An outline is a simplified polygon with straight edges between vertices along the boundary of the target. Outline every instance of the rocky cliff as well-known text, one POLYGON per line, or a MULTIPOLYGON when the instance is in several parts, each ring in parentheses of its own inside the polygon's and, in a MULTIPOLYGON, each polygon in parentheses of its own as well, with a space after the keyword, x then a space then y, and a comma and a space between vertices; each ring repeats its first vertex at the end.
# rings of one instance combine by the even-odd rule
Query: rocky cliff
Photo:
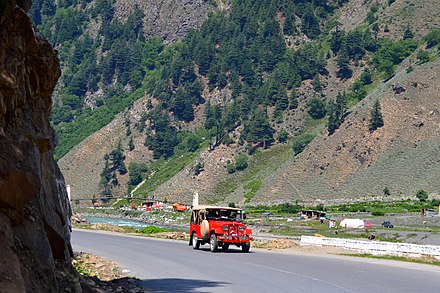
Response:
POLYGON ((190 29, 200 27, 203 22, 207 19, 208 12, 212 10, 208 1, 200 0, 164 0, 160 1, 150 0, 133 0, 129 1, 123 0, 117 0, 114 5, 115 9, 115 18, 122 20, 127 19, 133 12, 135 7, 140 8, 144 14, 143 21, 143 28, 146 37, 159 36, 163 38, 165 43, 170 43, 180 39, 186 35, 190 29))
POLYGON ((63 177, 53 158, 55 136, 48 119, 51 106, 51 93, 60 75, 59 60, 51 45, 36 32, 26 13, 32 1, 20 1, 10 0, 0 2, 0 248, 0 287, 2 292, 81 292, 76 274, 70 263, 72 252, 70 241, 70 207, 63 177))

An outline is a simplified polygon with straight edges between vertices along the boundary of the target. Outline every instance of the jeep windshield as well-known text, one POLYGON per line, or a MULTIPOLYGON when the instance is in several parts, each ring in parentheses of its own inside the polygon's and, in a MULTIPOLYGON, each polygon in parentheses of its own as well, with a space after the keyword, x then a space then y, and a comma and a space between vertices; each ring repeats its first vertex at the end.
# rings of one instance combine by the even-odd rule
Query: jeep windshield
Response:
POLYGON ((242 211, 238 210, 222 209, 206 209, 206 216, 208 220, 222 220, 241 221, 242 219, 242 211))

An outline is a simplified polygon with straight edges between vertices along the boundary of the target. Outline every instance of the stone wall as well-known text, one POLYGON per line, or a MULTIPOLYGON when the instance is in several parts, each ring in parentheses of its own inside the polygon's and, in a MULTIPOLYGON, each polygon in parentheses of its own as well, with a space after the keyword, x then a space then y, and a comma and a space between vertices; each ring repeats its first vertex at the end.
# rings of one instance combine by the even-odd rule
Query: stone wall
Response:
POLYGON ((36 32, 26 12, 31 6, 31 0, 6 0, 0 2, 0 265, 0 287, 2 292, 81 292, 77 275, 70 262, 72 251, 70 240, 70 209, 63 177, 53 157, 55 134, 51 127, 48 119, 52 103, 51 94, 60 74, 59 59, 49 43, 36 32))

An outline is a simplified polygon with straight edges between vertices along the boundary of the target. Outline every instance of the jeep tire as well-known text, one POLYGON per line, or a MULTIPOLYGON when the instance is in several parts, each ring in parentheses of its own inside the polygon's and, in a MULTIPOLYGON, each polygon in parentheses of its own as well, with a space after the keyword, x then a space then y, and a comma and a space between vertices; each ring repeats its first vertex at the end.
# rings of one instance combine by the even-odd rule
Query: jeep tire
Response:
POLYGON ((249 252, 250 248, 250 242, 246 242, 248 243, 243 243, 242 246, 242 252, 246 252, 245 253, 249 252))
POLYGON ((193 233, 191 239, 192 239, 192 243, 193 249, 197 250, 198 248, 199 250, 200 244, 200 243, 197 238, 196 233, 193 233))
POLYGON ((216 252, 218 249, 218 243, 217 238, 215 234, 212 234, 210 238, 210 248, 211 252, 216 252))

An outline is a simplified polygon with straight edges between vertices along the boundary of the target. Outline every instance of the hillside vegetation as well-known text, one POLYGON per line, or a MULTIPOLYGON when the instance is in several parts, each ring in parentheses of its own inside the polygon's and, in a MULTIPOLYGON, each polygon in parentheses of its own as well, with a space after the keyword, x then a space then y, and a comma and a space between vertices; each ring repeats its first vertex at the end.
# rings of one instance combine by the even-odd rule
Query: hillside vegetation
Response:
POLYGON ((63 73, 54 96, 54 103, 51 116, 51 122, 59 136, 59 143, 55 155, 56 159, 60 158, 76 145, 87 137, 112 121, 116 115, 124 110, 140 97, 139 93, 143 83, 153 75, 170 56, 164 45, 177 40, 186 35, 189 29, 200 26, 205 19, 210 8, 206 2, 201 0, 187 1, 165 0, 161 1, 117 0, 65 0, 61 1, 35 0, 29 13, 37 27, 59 52, 63 73))
MULTIPOLYGON (((384 187, 389 187, 393 196, 412 196, 415 189, 423 188, 435 193, 436 187, 427 175, 411 175, 415 169, 418 173, 430 156, 419 156, 433 148, 426 136, 421 136, 416 150, 410 145, 421 130, 431 131, 425 122, 413 132, 401 119, 414 115, 414 109, 427 109, 436 112, 432 99, 438 95, 435 76, 437 68, 439 34, 435 11, 423 14, 435 1, 422 6, 410 1, 286 1, 227 1, 212 3, 213 11, 199 29, 193 30, 182 40, 170 45, 155 38, 148 38, 145 28, 131 29, 146 21, 139 6, 116 18, 115 10, 103 9, 98 19, 103 22, 108 11, 111 32, 99 31, 97 40, 103 40, 89 54, 101 55, 99 64, 113 64, 106 81, 105 70, 93 76, 99 76, 98 89, 87 88, 83 94, 92 97, 102 89, 107 96, 80 103, 59 113, 73 115, 70 121, 56 122, 57 109, 53 116, 60 138, 61 155, 91 131, 90 123, 84 124, 84 115, 89 115, 98 128, 137 98, 142 98, 110 124, 83 142, 59 162, 80 195, 93 194, 107 198, 125 194, 143 181, 133 193, 188 202, 196 191, 207 201, 248 203, 353 199, 380 194, 384 187), (113 45, 125 41, 118 54, 112 55, 113 45), (85 170, 93 171, 93 179, 83 180, 89 175, 85 170), (398 95, 400 104, 393 100, 391 95, 398 95), (103 147, 97 148, 89 144, 94 141, 103 147), (431 82, 424 82, 417 77, 424 76, 431 82), (130 163, 145 164, 140 172, 139 166, 130 163), (395 173, 386 168, 400 168, 395 173), (113 39, 111 46, 106 47, 106 42, 113 39), (417 16, 424 21, 412 21, 417 16)), ((84 6, 86 11, 95 11, 101 2, 78 3, 56 9, 73 9, 84 6)), ((62 105, 65 90, 79 97, 81 93, 73 93, 71 80, 65 79, 59 88, 62 105)), ((78 74, 81 68, 72 66, 67 62, 65 74, 78 74)), ((434 163, 426 172, 437 171, 434 163)), ((76 48, 79 44, 72 41, 71 46, 76 48)), ((42 22, 41 27, 52 27, 42 22)), ((79 59, 87 64, 87 58, 79 59)))

